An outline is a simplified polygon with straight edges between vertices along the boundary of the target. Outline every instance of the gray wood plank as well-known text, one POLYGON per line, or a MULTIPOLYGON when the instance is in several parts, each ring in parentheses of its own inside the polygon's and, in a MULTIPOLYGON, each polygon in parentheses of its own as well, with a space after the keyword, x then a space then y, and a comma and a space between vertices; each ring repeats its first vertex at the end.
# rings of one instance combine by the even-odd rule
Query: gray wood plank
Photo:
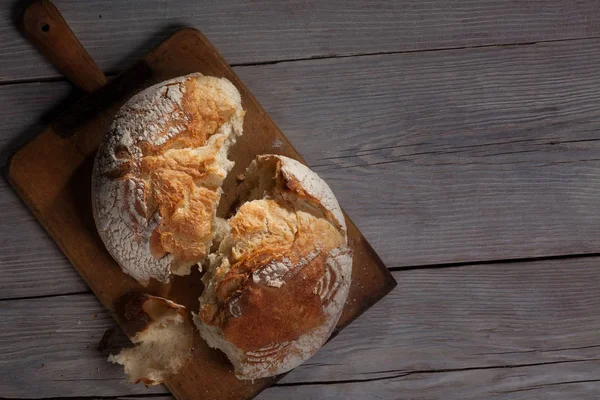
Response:
MULTIPOLYGON (((3 328, 0 334, 0 346, 3 352, 0 362, 3 378, 0 382, 0 397, 5 398, 80 397, 84 396, 156 393, 165 392, 166 388, 159 386, 148 390, 142 385, 130 385, 124 377, 122 369, 106 361, 109 352, 100 352, 97 347, 106 329, 113 328, 116 324, 112 318, 103 308, 92 294, 29 300, 5 301, 0 302, 0 312, 3 328)), ((114 345, 125 345, 128 339, 119 331, 114 345)))
MULTIPOLYGON (((191 26, 201 29, 231 63, 251 63, 290 59, 418 50, 596 37, 600 36, 600 4, 593 0, 567 2, 559 0, 532 1, 460 0, 450 2, 439 0, 411 0, 407 1, 379 0, 365 2, 329 1, 302 1, 284 2, 273 0, 254 2, 231 0, 192 1, 132 0, 125 2, 87 0, 84 7, 78 0, 55 0, 56 4, 90 53, 105 71, 121 70, 180 26, 191 26)), ((12 24, 14 0, 1 0, 0 5, 0 81, 57 76, 55 72, 18 33, 12 24)))
MULTIPOLYGON (((236 70, 308 162, 331 184, 341 203, 390 268, 392 267, 599 252, 600 216, 597 212, 600 164, 600 108, 600 75, 596 74, 600 59, 600 40, 588 40, 507 48, 462 50, 305 61, 265 66, 236 67, 236 70)), ((50 243, 9 188, 0 188, 0 203, 7 216, 1 220, 0 298, 67 293, 84 290, 77 276, 50 243), (23 266, 37 265, 34 276, 23 266)), ((2 146, 40 128, 39 117, 67 94, 68 86, 63 82, 0 86, 0 104, 4 110, 0 132, 2 146)))
POLYGON ((341 203, 389 267, 599 252, 600 224, 598 206, 600 155, 600 76, 596 71, 600 60, 600 40, 591 40, 501 48, 473 49, 299 62, 237 69, 241 76, 311 166, 332 186, 341 203))
MULTIPOLYGON (((452 386, 456 388, 455 399, 462 393, 471 395, 463 398, 489 398, 512 390, 520 394, 510 398, 525 398, 526 394, 551 395, 556 388, 561 393, 572 393, 574 399, 583 390, 600 390, 599 382, 561 383, 575 381, 591 381, 600 379, 600 346, 598 342, 600 295, 597 290, 600 280, 600 257, 470 266, 451 268, 396 271, 397 289, 344 330, 313 358, 284 378, 280 384, 291 387, 264 392, 264 398, 281 398, 289 391, 291 398, 336 398, 345 394, 352 398, 359 398, 363 387, 383 398, 393 398, 394 391, 400 391, 404 398, 446 399, 452 386), (347 383, 372 380, 371 384, 352 385, 347 383)), ((0 384, 0 397, 19 398, 71 396, 114 396, 144 393, 144 388, 126 384, 119 367, 105 362, 107 352, 99 352, 96 347, 105 330, 115 324, 90 293, 41 299, 0 301, 0 315, 4 328, 0 334, 0 375, 6 378, 0 384)), ((110 349, 115 350, 127 340, 119 334, 110 349)), ((161 393, 165 389, 155 388, 151 393, 161 393)))
MULTIPOLYGON (((19 297, 37 296, 88 291, 86 286, 55 244, 41 227, 3 177, 0 181, 0 207, 3 217, 0 223, 0 299, 19 297)), ((3 111, 0 116, 0 165, 4 164, 12 151, 40 132, 43 128, 60 109, 58 105, 68 98, 69 86, 66 82, 47 84, 35 83, 24 85, 12 85, 0 87, 0 102, 3 111)))
POLYGON ((534 399, 553 400, 578 399, 583 400, 597 400, 600 396, 600 373, 598 373, 599 362, 580 362, 549 365, 467 371, 449 371, 426 373, 415 375, 400 373, 398 377, 379 380, 369 380, 361 382, 350 382, 314 384, 287 387, 283 386, 273 386, 257 396, 256 400, 286 399, 295 400, 308 399, 331 400, 355 400, 366 399, 389 400, 409 399, 448 400, 530 400, 534 399))
MULTIPOLYGON (((315 399, 324 400, 353 400, 372 399, 383 400, 418 399, 463 400, 530 400, 534 399, 555 400, 573 399, 596 400, 600 395, 600 376, 594 371, 598 365, 588 361, 576 364, 564 364, 468 371, 451 371, 439 373, 424 373, 415 378, 407 375, 379 380, 368 380, 360 382, 329 382, 322 384, 305 384, 297 386, 285 386, 277 385, 267 389, 256 397, 256 400, 286 399, 293 400, 315 399), (556 376, 561 376, 563 380, 557 381, 556 376)), ((140 400, 153 400, 157 397, 135 397, 140 400)), ((160 397, 159 400, 174 400, 173 397, 160 397)))

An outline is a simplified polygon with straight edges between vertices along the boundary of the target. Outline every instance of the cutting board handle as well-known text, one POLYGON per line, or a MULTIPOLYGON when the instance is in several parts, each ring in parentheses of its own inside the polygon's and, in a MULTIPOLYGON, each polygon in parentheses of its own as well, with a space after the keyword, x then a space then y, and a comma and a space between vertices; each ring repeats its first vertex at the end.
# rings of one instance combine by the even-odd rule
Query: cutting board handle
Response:
POLYGON ((76 86, 86 92, 91 92, 105 85, 106 77, 100 68, 93 60, 74 34, 58 10, 50 0, 35 0, 24 10, 20 23, 20 27, 25 37, 29 39, 50 62, 76 86))

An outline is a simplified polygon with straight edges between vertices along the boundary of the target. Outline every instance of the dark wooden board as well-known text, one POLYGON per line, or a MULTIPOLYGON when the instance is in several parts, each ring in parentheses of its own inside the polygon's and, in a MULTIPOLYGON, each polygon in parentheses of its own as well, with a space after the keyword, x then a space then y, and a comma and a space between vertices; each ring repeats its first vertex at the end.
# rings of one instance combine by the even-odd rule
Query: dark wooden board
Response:
MULTIPOLYGON (((358 1, 334 0, 249 1, 241 0, 176 0, 130 0, 124 1, 86 0, 83 7, 81 0, 55 0, 56 4, 93 58, 105 72, 120 71, 142 56, 157 43, 182 26, 198 27, 220 49, 229 64, 260 63, 290 59, 328 57, 477 46, 496 45, 596 37, 600 36, 600 3, 596 0, 567 1, 563 0, 510 1, 486 0, 380 0, 358 1)), ((0 0, 0 81, 57 77, 58 73, 11 27, 16 0, 0 0)))
MULTIPOLYGON (((104 306, 112 311, 113 301, 130 290, 143 290, 133 279, 122 273, 105 249, 96 232, 91 212, 90 195, 90 175, 95 151, 115 112, 132 94, 149 85, 174 77, 194 72, 228 77, 241 92, 243 105, 247 112, 244 125, 245 134, 230 155, 237 163, 225 183, 220 212, 224 213, 234 200, 235 178, 257 154, 278 153, 302 160, 294 149, 239 79, 204 36, 196 30, 182 29, 109 84, 84 99, 60 117, 37 137, 17 152, 10 161, 8 172, 9 181, 60 247, 104 306)), ((250 398, 277 379, 266 379, 250 382, 237 380, 222 354, 211 349, 196 335, 193 361, 179 374, 166 384, 179 399, 199 398, 200 393, 207 398, 231 399, 250 398)), ((349 243, 354 252, 353 279, 348 301, 338 325, 341 329, 390 291, 396 282, 353 223, 348 219, 349 243)), ((171 285, 151 285, 146 291, 173 299, 195 310, 201 285, 192 288, 188 283, 199 277, 194 273, 191 277, 175 279, 171 285)))
MULTIPOLYGON (((408 399, 531 399, 596 399, 600 388, 600 347, 598 343, 600 295, 597 289, 600 282, 600 256, 487 265, 473 265, 451 268, 393 271, 398 287, 346 328, 319 353, 260 395, 261 399, 408 399)), ((120 367, 104 362, 108 350, 114 351, 127 339, 121 334, 105 352, 98 351, 96 347, 105 330, 116 324, 91 293, 40 299, 29 299, 0 302, 0 320, 12 328, 0 334, 0 377, 0 397, 29 399, 43 395, 50 398, 75 397, 101 397, 167 393, 165 388, 146 389, 127 384, 120 367)))

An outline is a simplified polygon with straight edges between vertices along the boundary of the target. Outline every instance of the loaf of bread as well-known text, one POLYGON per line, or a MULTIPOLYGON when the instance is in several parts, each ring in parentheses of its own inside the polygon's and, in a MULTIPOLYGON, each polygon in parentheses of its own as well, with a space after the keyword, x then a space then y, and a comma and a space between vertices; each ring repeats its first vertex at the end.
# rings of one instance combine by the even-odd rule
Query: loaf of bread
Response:
POLYGON ((132 98, 119 110, 109 131, 104 137, 96 157, 93 174, 92 193, 93 210, 98 231, 108 250, 124 271, 145 285, 151 278, 167 283, 172 274, 183 275, 189 274, 190 268, 205 259, 211 246, 214 230, 220 225, 215 222, 215 211, 220 198, 222 182, 234 163, 226 158, 229 148, 242 133, 244 111, 238 91, 228 79, 192 74, 163 82, 146 89, 132 98))
POLYGON ((134 383, 142 382, 148 386, 159 384, 180 371, 191 358, 193 339, 193 327, 186 314, 184 307, 166 299, 141 293, 134 292, 125 295, 116 302, 115 311, 116 315, 124 329, 134 344, 134 347, 121 350, 119 354, 109 356, 109 361, 123 365, 130 381, 134 383))
POLYGON ((352 268, 352 256, 347 244, 345 220, 337 201, 327 184, 306 166, 287 157, 272 155, 261 155, 248 167, 242 187, 237 211, 228 221, 228 230, 221 242, 217 252, 209 256, 210 264, 204 277, 205 289, 200 298, 200 313, 193 318, 202 336, 210 346, 222 350, 234 365, 236 376, 241 379, 254 379, 276 375, 290 370, 314 354, 330 336, 340 316, 348 294, 352 268))
MULTIPOLYGON (((222 350, 232 362, 237 378, 251 380, 280 374, 289 371, 313 355, 329 338, 339 319, 348 295, 352 269, 352 255, 347 244, 345 218, 329 186, 306 166, 290 158, 274 155, 259 155, 247 169, 234 214, 227 220, 215 217, 223 182, 234 163, 227 158, 229 149, 242 133, 244 112, 238 90, 226 79, 193 74, 154 85, 136 95, 119 110, 109 131, 104 137, 95 160, 92 185, 93 212, 99 234, 108 250, 124 271, 146 286, 151 278, 167 284, 173 274, 186 276, 194 265, 207 265, 198 314, 192 318, 201 335, 210 346, 222 350)), ((116 312, 135 346, 110 357, 110 361, 124 365, 131 381, 158 384, 179 371, 191 357, 193 327, 183 307, 168 300, 144 294, 131 294, 118 301, 116 312)))

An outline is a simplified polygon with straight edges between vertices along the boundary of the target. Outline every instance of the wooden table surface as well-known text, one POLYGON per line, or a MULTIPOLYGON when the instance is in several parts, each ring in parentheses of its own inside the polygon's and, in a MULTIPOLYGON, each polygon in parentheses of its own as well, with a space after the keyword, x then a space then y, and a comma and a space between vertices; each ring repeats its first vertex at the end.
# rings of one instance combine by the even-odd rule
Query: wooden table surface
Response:
MULTIPOLYGON (((266 1, 54 0, 86 48, 107 74, 116 74, 180 26, 200 28, 217 47, 311 166, 332 186, 340 202, 392 271, 399 286, 311 359, 258 397, 262 399, 600 399, 600 3, 596 0, 499 1, 483 0, 266 1)), ((76 398, 169 399, 166 388, 128 384, 120 367, 105 362, 108 353, 127 343, 120 332, 106 350, 97 349, 103 333, 116 325, 5 181, 0 182, 0 399, 76 398)), ((0 0, 0 162, 80 95, 21 37, 14 26, 15 0, 0 0)))

